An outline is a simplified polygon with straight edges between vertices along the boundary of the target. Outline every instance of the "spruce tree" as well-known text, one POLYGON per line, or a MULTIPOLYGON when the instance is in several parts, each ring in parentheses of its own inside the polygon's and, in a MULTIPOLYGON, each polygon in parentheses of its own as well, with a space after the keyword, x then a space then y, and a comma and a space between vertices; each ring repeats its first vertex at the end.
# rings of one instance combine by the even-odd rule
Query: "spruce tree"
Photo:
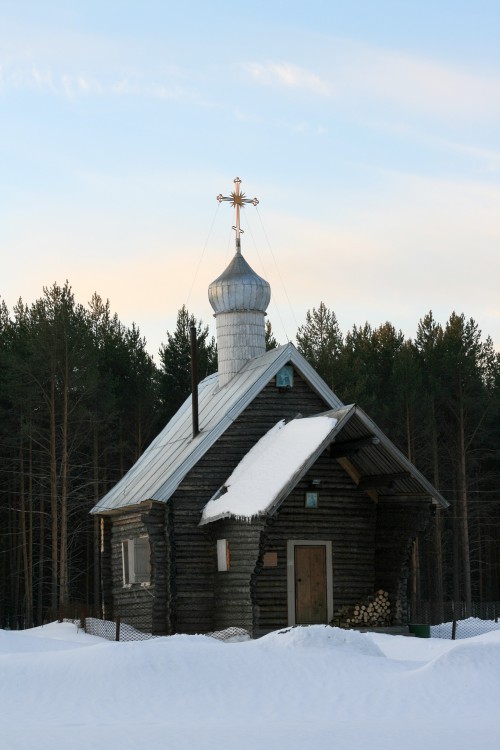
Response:
POLYGON ((183 403, 191 391, 191 356, 190 329, 193 324, 196 328, 197 350, 197 365, 199 381, 217 370, 216 346, 214 337, 209 339, 209 329, 194 317, 184 305, 178 312, 175 333, 167 332, 167 343, 162 345, 159 353, 161 366, 160 383, 160 390, 163 408, 163 415, 165 420, 169 419, 183 403))
POLYGON ((337 381, 341 376, 339 365, 339 356, 342 349, 342 335, 334 312, 326 307, 324 303, 320 302, 319 307, 307 311, 305 324, 299 327, 296 336, 298 350, 314 368, 335 392, 337 386, 337 381))
POLYGON ((279 347, 279 344, 274 335, 272 328, 271 321, 266 319, 265 328, 265 341, 266 351, 279 347))

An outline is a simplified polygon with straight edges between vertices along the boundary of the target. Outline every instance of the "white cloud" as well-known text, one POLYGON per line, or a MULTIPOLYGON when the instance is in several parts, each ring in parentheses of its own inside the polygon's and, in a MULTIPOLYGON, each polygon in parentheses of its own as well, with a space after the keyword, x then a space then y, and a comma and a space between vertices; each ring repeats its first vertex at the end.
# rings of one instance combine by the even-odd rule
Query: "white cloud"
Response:
POLYGON ((164 80, 151 78, 145 75, 139 75, 103 74, 101 78, 80 71, 60 70, 54 71, 49 68, 43 68, 35 64, 27 65, 20 63, 14 64, 2 64, 0 68, 0 91, 35 89, 41 93, 73 99, 83 96, 107 96, 140 97, 165 100, 182 99, 194 102, 200 106, 207 106, 208 98, 191 87, 180 85, 177 80, 179 74, 173 73, 167 74, 164 80))
POLYGON ((324 80, 317 75, 291 63, 281 62, 270 62, 264 63, 253 62, 244 64, 244 67, 251 76, 253 78, 259 82, 268 85, 280 85, 288 88, 297 89, 303 89, 322 96, 328 96, 332 94, 331 86, 324 80))
POLYGON ((360 99, 390 102, 411 110, 448 117, 459 116, 472 119, 500 115, 500 77, 488 74, 472 72, 440 61, 362 44, 352 40, 330 39, 327 50, 318 51, 316 67, 321 68, 321 76, 314 71, 300 67, 292 61, 255 61, 245 64, 244 68, 252 79, 264 85, 307 91, 322 97, 334 98, 340 103, 360 103, 360 99))
POLYGON ((239 109, 234 109, 234 115, 236 119, 242 122, 249 122, 262 123, 263 119, 255 115, 239 109))
POLYGON ((42 70, 34 66, 31 69, 31 76, 32 80, 39 89, 45 89, 54 90, 54 85, 51 71, 46 70, 42 70))

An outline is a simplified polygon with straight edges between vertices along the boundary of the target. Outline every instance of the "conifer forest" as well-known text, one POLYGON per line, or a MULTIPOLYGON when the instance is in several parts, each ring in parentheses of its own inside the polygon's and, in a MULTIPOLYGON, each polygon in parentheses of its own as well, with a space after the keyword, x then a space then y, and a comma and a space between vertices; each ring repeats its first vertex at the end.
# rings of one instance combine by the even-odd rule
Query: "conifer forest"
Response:
MULTIPOLYGON (((25 628, 49 619, 63 605, 78 603, 99 606, 98 523, 88 513, 95 503, 124 474, 190 393, 190 325, 197 327, 199 379, 216 371, 216 344, 207 327, 184 307, 179 310, 175 330, 168 333, 155 361, 137 327, 125 327, 97 293, 86 306, 76 301, 69 283, 45 288, 41 297, 30 305, 20 300, 11 311, 0 301, 0 627, 25 628)), ((437 321, 429 311, 420 319, 410 340, 388 322, 374 329, 368 322, 342 333, 334 312, 322 303, 308 312, 296 335, 296 346, 345 404, 357 402, 449 501, 451 508, 430 513, 429 527, 414 542, 409 574, 413 597, 427 601, 498 602, 500 598, 500 358, 491 341, 466 315, 452 311, 447 321, 437 321)), ((266 327, 267 348, 279 345, 269 321, 266 327)))

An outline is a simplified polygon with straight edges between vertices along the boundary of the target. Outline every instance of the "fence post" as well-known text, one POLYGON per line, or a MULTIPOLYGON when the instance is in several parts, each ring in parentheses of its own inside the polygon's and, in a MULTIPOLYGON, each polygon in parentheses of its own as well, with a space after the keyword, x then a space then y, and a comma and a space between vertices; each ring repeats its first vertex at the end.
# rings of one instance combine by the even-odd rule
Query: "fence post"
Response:
POLYGON ((117 615, 116 618, 116 633, 115 640, 118 641, 120 640, 120 615, 117 615))
POLYGON ((452 634, 451 636, 452 640, 455 640, 456 634, 456 624, 457 618, 456 614, 455 603, 453 599, 451 602, 452 629, 452 634))

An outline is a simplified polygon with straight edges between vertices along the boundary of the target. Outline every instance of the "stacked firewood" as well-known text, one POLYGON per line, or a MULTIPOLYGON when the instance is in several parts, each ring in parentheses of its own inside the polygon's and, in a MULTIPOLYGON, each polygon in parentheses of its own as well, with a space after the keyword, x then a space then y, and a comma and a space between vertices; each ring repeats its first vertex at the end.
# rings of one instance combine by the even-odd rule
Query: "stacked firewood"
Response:
POLYGON ((388 592, 380 589, 372 597, 368 597, 363 603, 355 605, 350 616, 346 620, 347 627, 371 626, 378 627, 390 625, 391 621, 391 610, 389 596, 388 592))

